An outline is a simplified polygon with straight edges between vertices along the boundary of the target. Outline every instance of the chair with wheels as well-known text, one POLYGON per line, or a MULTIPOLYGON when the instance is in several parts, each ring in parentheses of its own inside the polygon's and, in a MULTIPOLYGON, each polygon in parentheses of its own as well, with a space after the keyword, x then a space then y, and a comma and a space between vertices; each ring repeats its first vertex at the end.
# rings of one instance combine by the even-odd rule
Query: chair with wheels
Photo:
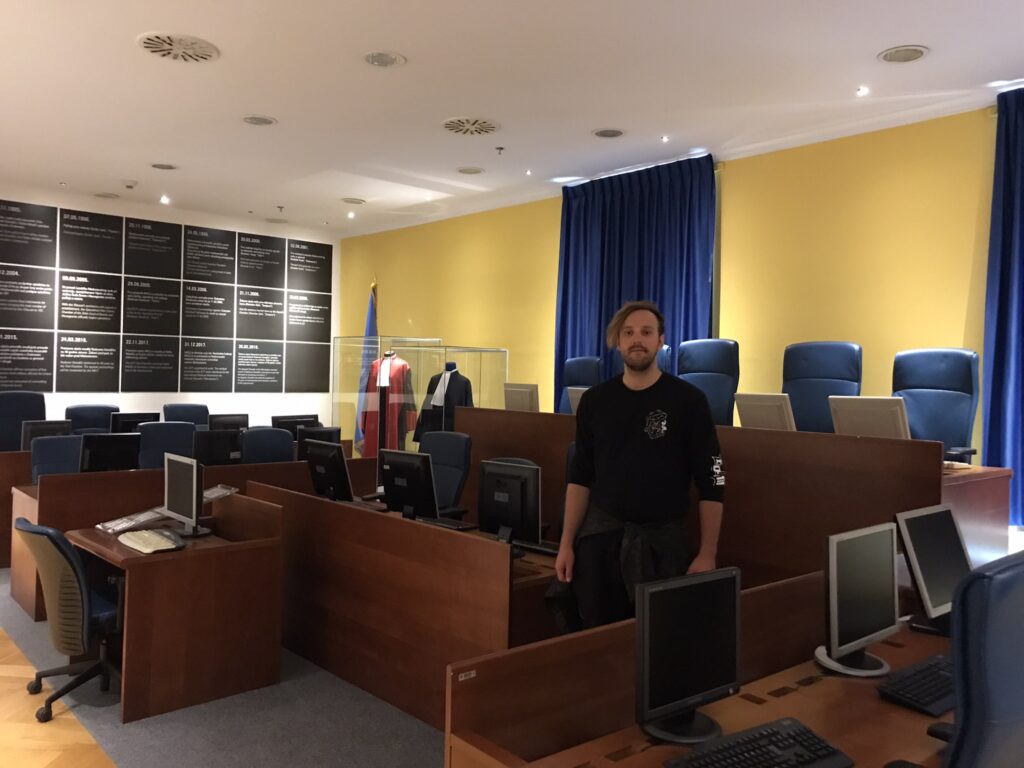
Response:
POLYGON ((288 462, 294 460, 294 450, 292 434, 288 430, 271 427, 255 427, 242 432, 241 443, 241 460, 242 464, 253 463, 288 462))
POLYGON ((42 421, 46 419, 44 394, 37 392, 11 391, 0 392, 0 451, 15 451, 19 450, 21 443, 22 421, 42 421))
POLYGON ((184 421, 193 423, 197 428, 208 429, 209 411, 208 406, 200 404, 188 403, 169 403, 163 405, 163 417, 165 421, 184 421))
POLYGON ((678 348, 678 376, 702 390, 708 401, 714 423, 718 425, 733 426, 735 395, 738 387, 739 373, 738 342, 728 339, 701 339, 681 342, 678 348))
POLYGON ((80 470, 83 439, 81 435, 66 435, 62 436, 44 436, 33 439, 30 449, 30 458, 32 483, 37 484, 40 476, 51 474, 65 474, 78 473, 80 470))
POLYGON ((162 469, 164 465, 164 455, 168 453, 191 458, 193 454, 193 443, 196 426, 190 422, 148 422, 140 424, 138 428, 140 436, 139 469, 154 468, 162 469))
POLYGON ((119 412, 119 406, 84 404, 80 405, 68 406, 65 411, 65 419, 70 420, 72 433, 77 435, 93 433, 110 433, 110 413, 119 412))

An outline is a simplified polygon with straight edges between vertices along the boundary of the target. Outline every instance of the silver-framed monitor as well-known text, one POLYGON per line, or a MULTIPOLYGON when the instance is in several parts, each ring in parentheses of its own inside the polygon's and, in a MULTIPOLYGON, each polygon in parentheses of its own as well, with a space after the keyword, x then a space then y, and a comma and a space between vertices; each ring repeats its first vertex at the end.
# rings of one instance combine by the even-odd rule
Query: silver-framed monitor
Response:
POLYGON ((180 522, 184 525, 183 537, 196 537, 209 534, 211 530, 198 525, 203 507, 203 498, 202 465, 195 459, 165 452, 164 472, 165 476, 164 503, 160 511, 163 515, 180 522))
POLYGON ((566 389, 570 406, 571 413, 576 414, 582 394, 590 387, 584 386, 568 386, 566 389))
POLYGON ((828 399, 835 433, 840 435, 900 439, 911 439, 910 431, 903 397, 836 396, 832 394, 828 399))
POLYGON ((539 412, 539 397, 537 384, 521 383, 507 383, 504 386, 505 410, 539 412))
POLYGON ((741 426, 746 428, 769 429, 787 431, 795 431, 796 427, 789 396, 785 393, 737 393, 734 398, 740 419, 741 426))

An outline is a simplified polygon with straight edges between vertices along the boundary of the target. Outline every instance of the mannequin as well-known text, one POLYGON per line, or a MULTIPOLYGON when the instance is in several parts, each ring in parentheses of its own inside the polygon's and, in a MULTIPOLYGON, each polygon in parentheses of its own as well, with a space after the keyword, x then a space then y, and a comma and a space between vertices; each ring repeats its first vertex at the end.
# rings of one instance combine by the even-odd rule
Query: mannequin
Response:
POLYGON ((413 398, 411 370, 408 363, 393 351, 389 350, 383 356, 372 363, 367 381, 364 401, 366 407, 360 418, 365 437, 363 457, 376 457, 381 448, 404 449, 406 434, 415 427, 415 407, 413 398))
POLYGON ((455 362, 446 362, 445 369, 430 379, 413 439, 418 442, 423 433, 433 431, 454 431, 455 407, 460 406, 473 407, 472 385, 470 380, 460 373, 455 362))

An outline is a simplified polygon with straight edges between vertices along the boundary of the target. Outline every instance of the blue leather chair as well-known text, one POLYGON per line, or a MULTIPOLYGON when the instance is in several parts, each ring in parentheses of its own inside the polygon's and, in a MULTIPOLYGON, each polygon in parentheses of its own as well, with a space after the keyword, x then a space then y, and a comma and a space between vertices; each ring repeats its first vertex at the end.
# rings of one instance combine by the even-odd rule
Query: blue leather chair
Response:
POLYGON ((90 433, 110 433, 110 413, 119 412, 119 407, 110 405, 82 405, 68 406, 65 411, 65 419, 71 421, 72 433, 78 435, 90 433))
POLYGON ((418 452, 430 455, 434 486, 439 514, 446 517, 461 517, 466 512, 458 507, 469 471, 472 440, 469 435, 457 432, 434 431, 422 434, 418 452))
POLYGON ((101 691, 109 690, 111 673, 116 671, 107 660, 107 637, 120 631, 118 624, 118 605, 88 586, 82 561, 63 533, 53 528, 35 525, 20 516, 14 523, 15 531, 35 559, 43 594, 52 643, 58 652, 69 657, 86 655, 99 639, 99 661, 91 659, 37 672, 26 688, 31 695, 42 691, 42 678, 71 674, 74 678, 49 696, 36 713, 38 722, 48 722, 52 717, 52 703, 96 676, 101 676, 101 691))
POLYGON ((847 342, 809 342, 789 345, 784 352, 782 392, 789 395, 797 431, 834 432, 828 400, 829 395, 855 396, 860 394, 862 367, 862 350, 860 345, 847 342))
POLYGON ((678 348, 678 376, 702 390, 708 401, 715 425, 733 426, 734 398, 738 387, 739 373, 738 342, 727 339, 703 339, 681 342, 678 348))
POLYGON ((895 357, 893 367, 893 395, 903 398, 912 437, 916 439, 936 440, 944 443, 947 459, 968 461, 975 451, 969 447, 978 403, 978 355, 971 349, 913 349, 900 352, 895 357))
POLYGON ((138 430, 140 437, 139 468, 163 468, 165 452, 191 458, 193 454, 193 442, 196 426, 190 422, 164 422, 147 422, 139 425, 138 430))
POLYGON ((80 469, 82 446, 82 435, 67 435, 65 436, 48 436, 35 438, 31 444, 30 458, 32 478, 32 483, 36 484, 41 476, 49 474, 61 474, 78 473, 80 469))
POLYGON ((242 433, 241 446, 241 463, 257 463, 286 462, 294 460, 294 451, 292 434, 288 430, 269 427, 258 427, 247 430, 242 433))
POLYGON ((38 392, 6 391, 0 393, 0 451, 16 451, 20 449, 21 439, 21 422, 30 420, 41 421, 46 419, 44 394, 38 392))
POLYGON ((557 413, 571 413, 571 409, 568 394, 565 388, 572 386, 593 386, 601 382, 601 361, 599 357, 592 356, 570 358, 566 360, 563 369, 563 387, 560 398, 557 413))
POLYGON ((209 412, 208 406, 200 404, 184 403, 163 404, 163 417, 165 421, 178 421, 191 422, 198 428, 208 428, 209 412))

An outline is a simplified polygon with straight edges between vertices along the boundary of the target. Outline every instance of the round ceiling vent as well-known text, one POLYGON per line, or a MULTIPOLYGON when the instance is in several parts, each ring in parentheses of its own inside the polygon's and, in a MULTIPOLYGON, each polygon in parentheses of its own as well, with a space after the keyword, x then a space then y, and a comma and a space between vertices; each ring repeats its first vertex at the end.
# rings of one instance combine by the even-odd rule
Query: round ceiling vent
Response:
POLYGON ((366 200, 361 198, 351 197, 342 198, 342 202, 352 205, 360 205, 365 204, 366 200))
POLYGON ((621 129, 607 128, 593 131, 593 134, 598 137, 605 138, 616 138, 622 136, 624 132, 621 129))
POLYGON ((477 175, 483 173, 485 169, 478 167, 460 167, 456 169, 460 174, 471 175, 477 175))
POLYGON ((138 44, 145 50, 158 57, 187 62, 204 62, 213 61, 219 58, 220 52, 216 46, 209 42, 193 36, 168 33, 153 32, 140 35, 137 39, 138 44))
POLYGON ((889 63, 907 63, 915 61, 923 57, 930 50, 926 46, 918 45, 903 45, 887 49, 879 53, 876 57, 881 61, 889 63))
POLYGON ((476 136, 492 134, 498 130, 500 126, 494 121, 479 118, 455 117, 444 121, 443 125, 446 130, 455 134, 476 136))

